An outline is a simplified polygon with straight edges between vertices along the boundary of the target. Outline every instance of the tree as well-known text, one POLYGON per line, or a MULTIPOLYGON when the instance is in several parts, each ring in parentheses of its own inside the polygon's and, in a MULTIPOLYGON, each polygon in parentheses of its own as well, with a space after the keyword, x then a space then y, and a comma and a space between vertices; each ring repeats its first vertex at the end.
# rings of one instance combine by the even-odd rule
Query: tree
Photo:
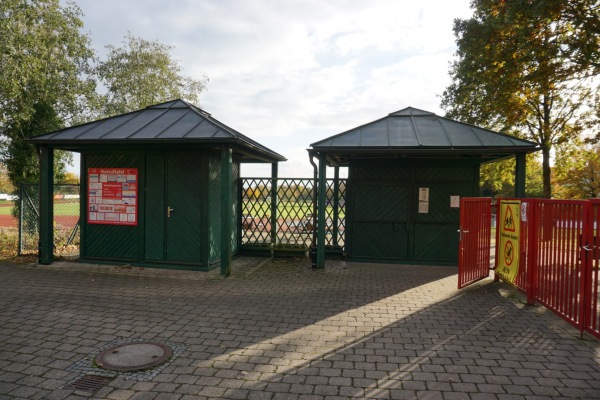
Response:
POLYGON ((542 151, 543 195, 551 198, 551 179, 550 156, 553 147, 567 144, 590 126, 590 114, 585 102, 598 91, 598 81, 593 78, 600 72, 597 63, 600 27, 598 0, 517 0, 513 1, 473 0, 474 16, 468 20, 455 20, 454 29, 458 44, 457 59, 449 69, 453 83, 443 92, 442 105, 449 117, 524 137, 537 143, 542 151))
POLYGON ((79 176, 72 172, 65 172, 63 179, 58 183, 63 184, 78 185, 80 184, 80 180, 79 176))
POLYGON ((171 58, 170 52, 174 47, 162 44, 157 41, 152 42, 136 37, 129 33, 125 38, 124 47, 116 47, 108 45, 109 52, 106 60, 98 64, 96 71, 100 83, 104 85, 107 91, 103 98, 104 115, 109 116, 119 114, 143 108, 150 105, 179 98, 187 100, 194 104, 198 104, 200 93, 205 90, 208 79, 204 76, 199 79, 195 79, 181 75, 181 67, 178 61, 171 58))
POLYGON ((570 149, 570 156, 562 158, 559 162, 559 166, 562 173, 557 174, 555 183, 557 195, 562 198, 575 199, 584 199, 600 197, 600 146, 593 148, 584 148, 570 149))
MULTIPOLYGON (((11 182, 15 185, 19 182, 38 180, 37 152, 32 146, 24 142, 28 137, 58 129, 76 121, 86 113, 88 102, 94 98, 94 81, 89 79, 93 52, 89 46, 89 37, 79 32, 82 25, 80 9, 73 3, 62 6, 59 0, 3 0, 0 4, 0 46, 0 110, 0 157, 6 164, 11 182)), ((68 153, 57 152, 55 157, 57 168, 57 180, 64 169, 64 163, 70 159, 68 153)))
POLYGON ((10 180, 8 176, 8 171, 5 165, 1 163, 0 164, 0 194, 14 193, 15 189, 10 180))
MULTIPOLYGON (((489 163, 482 165, 480 175, 480 188, 482 195, 497 198, 514 197, 514 184, 515 158, 507 159, 489 163)), ((543 193, 542 174, 541 175, 542 166, 534 153, 527 155, 526 186, 526 197, 542 197, 543 193)))

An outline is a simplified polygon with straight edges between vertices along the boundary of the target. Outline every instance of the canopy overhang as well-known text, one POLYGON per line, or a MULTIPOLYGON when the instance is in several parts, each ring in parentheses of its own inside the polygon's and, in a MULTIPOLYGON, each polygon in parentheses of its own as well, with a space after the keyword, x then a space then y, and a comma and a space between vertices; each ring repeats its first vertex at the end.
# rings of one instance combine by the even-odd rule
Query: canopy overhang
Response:
POLYGON ((36 145, 71 151, 82 152, 93 149, 154 148, 160 147, 172 150, 182 149, 191 150, 213 149, 218 150, 224 145, 229 145, 239 162, 272 163, 286 160, 286 158, 215 119, 207 112, 182 100, 176 100, 147 107, 144 109, 91 122, 59 130, 30 138, 28 141, 36 145))
POLYGON ((429 112, 410 107, 393 113, 385 117, 316 142, 310 145, 309 153, 326 155, 328 163, 332 165, 344 166, 353 158, 398 158, 402 157, 423 158, 443 158, 462 157, 479 158, 482 163, 540 150, 536 143, 487 129, 441 117, 429 112))

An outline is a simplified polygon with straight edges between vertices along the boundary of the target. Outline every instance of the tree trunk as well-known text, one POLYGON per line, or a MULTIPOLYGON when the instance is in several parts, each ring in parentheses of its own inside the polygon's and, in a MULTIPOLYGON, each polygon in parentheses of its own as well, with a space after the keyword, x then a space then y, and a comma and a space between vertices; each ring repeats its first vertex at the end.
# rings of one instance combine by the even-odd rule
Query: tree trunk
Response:
POLYGON ((551 197, 551 178, 550 155, 550 150, 549 146, 542 146, 542 154, 543 158, 542 162, 543 182, 543 197, 550 199, 551 197))

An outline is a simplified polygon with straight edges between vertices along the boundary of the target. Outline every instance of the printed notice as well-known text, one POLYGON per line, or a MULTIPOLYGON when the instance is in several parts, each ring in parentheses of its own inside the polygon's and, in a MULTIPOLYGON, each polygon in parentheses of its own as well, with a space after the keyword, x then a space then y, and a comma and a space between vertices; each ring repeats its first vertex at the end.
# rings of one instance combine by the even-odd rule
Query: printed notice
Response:
POLYGON ((87 208, 88 206, 87 219, 89 224, 119 225, 136 226, 137 224, 138 168, 88 168, 88 185, 87 208))
POLYGON ((499 237, 499 245, 497 246, 498 256, 498 265, 496 269, 498 276, 508 283, 514 285, 519 272, 520 254, 520 221, 519 216, 521 208, 521 202, 516 200, 509 201, 501 199, 499 208, 500 212, 498 221, 499 237))

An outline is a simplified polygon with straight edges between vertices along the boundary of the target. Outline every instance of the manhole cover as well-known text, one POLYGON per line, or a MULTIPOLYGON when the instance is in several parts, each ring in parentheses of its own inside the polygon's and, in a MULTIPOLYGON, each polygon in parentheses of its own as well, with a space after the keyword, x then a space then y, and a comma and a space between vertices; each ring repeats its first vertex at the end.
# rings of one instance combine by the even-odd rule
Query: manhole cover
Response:
POLYGON ((172 354, 172 350, 167 346, 160 343, 152 342, 135 342, 131 343, 123 344, 108 348, 100 353, 95 357, 95 361, 98 366, 104 369, 123 372, 143 370, 157 366, 168 360, 172 354))

